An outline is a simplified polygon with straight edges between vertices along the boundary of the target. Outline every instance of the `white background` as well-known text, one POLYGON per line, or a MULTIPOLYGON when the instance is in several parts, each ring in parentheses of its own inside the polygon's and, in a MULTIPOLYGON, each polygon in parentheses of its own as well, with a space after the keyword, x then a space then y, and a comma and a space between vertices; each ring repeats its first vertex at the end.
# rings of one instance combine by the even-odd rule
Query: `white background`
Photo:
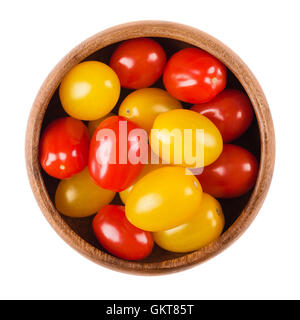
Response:
POLYGON ((248 1, 152 0, 68 1, 64 0, 38 1, 10 1, 0 1, 0 84, 1 100, 0 197, 1 201, 0 240, 0 299, 218 299, 255 299, 300 298, 300 195, 299 179, 300 75, 299 1, 248 1), (184 23, 198 28, 214 36, 232 48, 248 65, 260 82, 269 102, 276 130, 277 146, 276 166, 273 181, 267 198, 258 216, 244 235, 227 250, 215 258, 190 270, 171 275, 155 277, 139 277, 115 272, 99 266, 84 258, 68 246, 53 230, 40 212, 30 188, 25 168, 24 147, 26 124, 32 103, 43 80, 59 60, 76 45, 88 37, 108 27, 125 22, 146 19, 166 20, 184 23))

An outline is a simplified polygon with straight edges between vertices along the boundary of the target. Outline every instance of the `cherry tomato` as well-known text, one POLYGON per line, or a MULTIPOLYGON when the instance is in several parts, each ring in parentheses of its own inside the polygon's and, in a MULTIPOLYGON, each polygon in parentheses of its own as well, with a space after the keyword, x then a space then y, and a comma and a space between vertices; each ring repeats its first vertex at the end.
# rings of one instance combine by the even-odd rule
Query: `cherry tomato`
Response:
POLYGON ((151 233, 137 228, 130 223, 126 218, 124 208, 123 206, 112 205, 108 205, 99 210, 98 214, 95 217, 92 224, 94 233, 99 242, 107 251, 116 256, 128 260, 139 260, 145 258, 151 253, 153 246, 153 237, 151 233))
POLYGON ((221 206, 219 202, 207 193, 203 193, 202 200, 197 212, 192 218, 183 224, 169 230, 157 232, 153 234, 155 243, 166 250, 173 252, 188 252, 200 249, 201 248, 218 238, 222 232, 224 227, 225 221, 221 206))
POLYGON ((94 120, 103 117, 113 109, 117 102, 120 94, 120 82, 115 72, 110 67, 103 63, 96 61, 88 61, 79 64, 72 68, 67 74, 62 81, 59 90, 60 100, 65 111, 72 117, 83 120, 94 120))
POLYGON ((87 127, 79 120, 67 117, 56 120, 49 124, 42 135, 40 145, 40 162, 42 167, 49 175, 59 179, 63 179, 71 177, 71 176, 80 172, 87 166, 89 150, 89 133, 87 127))
POLYGON ((196 214, 201 202, 202 194, 202 189, 197 179, 191 174, 187 174, 188 170, 181 167, 175 167, 168 166, 152 171, 138 181, 130 193, 126 202, 125 209, 128 220, 137 227, 149 231, 160 231, 169 229, 177 226, 189 220, 192 216, 196 214))
POLYGON ((93 134, 101 122, 107 118, 116 115, 112 113, 109 113, 103 117, 100 118, 95 120, 89 121, 88 126, 88 128, 90 135, 91 138, 93 134))
POLYGON ((134 91, 125 98, 120 106, 119 115, 127 118, 137 124, 148 132, 150 132, 152 126, 155 119, 158 114, 174 109, 178 109, 182 107, 181 103, 164 90, 157 88, 145 88, 134 91))
MULTIPOLYGON (((145 165, 138 178, 137 181, 139 180, 146 175, 151 172, 164 166, 163 164, 152 164, 150 163, 145 165)), ((122 201, 125 204, 127 200, 129 195, 133 188, 136 182, 135 183, 126 189, 120 192, 119 194, 122 201)))
POLYGON ((158 115, 154 122, 150 138, 150 142, 152 150, 168 163, 170 157, 170 164, 177 164, 192 168, 205 166, 210 164, 216 160, 222 151, 223 144, 221 134, 215 125, 207 118, 190 110, 182 109, 176 109, 158 115), (203 131, 198 131, 201 134, 197 134, 197 129, 202 129, 203 131))
POLYGON ((232 89, 227 89, 218 94, 213 100, 205 103, 193 106, 191 110, 198 112, 211 120, 219 129, 224 142, 229 142, 237 138, 245 132, 251 124, 253 117, 253 112, 251 103, 248 97, 243 92, 232 89))
POLYGON ((110 190, 103 189, 97 185, 95 183, 91 178, 88 171, 88 167, 78 174, 73 176, 69 179, 61 180, 58 185, 55 196, 55 204, 58 211, 63 214, 67 216, 74 217, 84 217, 89 216, 95 213, 100 209, 110 203, 113 199, 116 193, 110 190))
POLYGON ((231 198, 240 196, 250 190, 254 185, 257 177, 258 169, 258 163, 255 157, 245 149, 235 145, 225 144, 223 151, 219 158, 214 163, 209 166, 204 168, 202 174, 197 176, 202 186, 204 191, 218 198, 231 198))
POLYGON ((137 179, 143 167, 144 159, 142 159, 142 153, 141 146, 147 147, 147 137, 144 139, 140 139, 139 133, 134 129, 139 129, 142 131, 136 124, 120 116, 113 116, 102 121, 96 130, 91 140, 89 159, 89 171, 91 176, 100 187, 118 192, 127 189, 137 179), (136 157, 136 163, 132 162, 130 155, 136 157), (122 152, 120 155, 120 148, 122 152))
POLYGON ((166 65, 163 76, 163 82, 168 92, 176 98, 183 101, 191 103, 200 103, 208 101, 215 97, 220 92, 226 87, 226 68, 218 59, 206 52, 197 48, 186 48, 179 51, 172 56, 166 65))
POLYGON ((162 47, 155 41, 149 38, 136 38, 124 42, 116 49, 111 58, 110 63, 111 68, 116 72, 120 80, 122 87, 133 89, 145 88, 150 86, 157 81, 162 74, 166 61, 166 55, 162 47))

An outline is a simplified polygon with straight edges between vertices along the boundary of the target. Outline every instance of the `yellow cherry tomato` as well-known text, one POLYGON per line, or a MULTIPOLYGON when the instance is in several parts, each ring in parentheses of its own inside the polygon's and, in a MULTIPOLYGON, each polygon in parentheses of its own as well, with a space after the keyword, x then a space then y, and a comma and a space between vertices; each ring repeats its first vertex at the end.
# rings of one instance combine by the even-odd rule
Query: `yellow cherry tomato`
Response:
POLYGON ((154 122, 151 132, 150 141, 151 147, 155 153, 167 162, 174 164, 192 168, 206 166, 212 163, 218 158, 222 151, 223 145, 222 137, 216 126, 206 117, 196 112, 184 109, 178 109, 163 113, 157 116, 154 122))
POLYGON ((202 189, 199 182, 186 168, 166 166, 165 167, 155 170, 147 174, 135 184, 129 195, 125 205, 125 210, 127 218, 132 224, 141 229, 148 231, 160 231, 169 229, 177 226, 192 218, 193 215, 197 213, 201 202, 202 194, 202 189))
POLYGON ((214 198, 207 193, 203 193, 202 200, 197 212, 190 220, 183 224, 171 229, 165 231, 157 232, 153 234, 155 242, 161 247, 166 250, 174 252, 188 252, 197 250, 218 238, 222 232, 224 227, 225 221, 220 203, 214 198))
POLYGON ((157 88, 144 88, 135 91, 130 94, 125 98, 120 106, 119 115, 124 117, 134 122, 144 129, 149 133, 155 119, 158 114, 163 113, 170 110, 182 108, 181 103, 164 90, 157 88))
MULTIPOLYGON (((163 167, 165 165, 159 164, 151 164, 149 163, 144 166, 142 171, 137 180, 138 181, 146 175, 151 172, 155 170, 163 167)), ((132 185, 123 191, 119 192, 120 197, 123 203, 125 204, 129 195, 133 188, 135 184, 132 185)))
POLYGON ((88 61, 79 64, 72 68, 63 79, 60 86, 59 93, 61 102, 64 109, 70 116, 82 120, 95 120, 104 116, 112 110, 118 101, 120 93, 120 82, 115 72, 110 67, 103 63, 96 61, 88 61))
POLYGON ((97 212, 97 211, 111 202, 115 195, 115 192, 111 191, 112 190, 103 189, 94 183, 90 176, 87 168, 78 174, 68 179, 61 180, 58 185, 55 196, 55 204, 58 211, 67 216, 74 217, 86 217, 91 215, 97 212))
POLYGON ((107 118, 116 115, 113 113, 109 113, 103 117, 100 118, 95 120, 89 121, 88 126, 88 128, 90 135, 91 138, 94 132, 97 128, 101 122, 107 118))

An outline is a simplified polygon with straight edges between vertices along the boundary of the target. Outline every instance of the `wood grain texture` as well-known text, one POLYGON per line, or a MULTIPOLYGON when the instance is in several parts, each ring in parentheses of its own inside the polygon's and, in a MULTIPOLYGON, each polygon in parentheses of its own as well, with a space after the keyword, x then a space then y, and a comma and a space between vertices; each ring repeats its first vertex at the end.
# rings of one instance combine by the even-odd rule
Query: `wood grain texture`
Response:
MULTIPOLYGON (((225 249, 237 239, 248 228, 260 209, 267 193, 271 180, 274 166, 275 154, 275 142, 273 124, 269 108, 263 92, 257 80, 242 60, 224 44, 203 32, 191 27, 175 23, 155 21, 143 21, 125 24, 111 28, 99 33, 80 44, 61 60, 45 80, 33 104, 28 121, 26 137, 26 163, 29 178, 33 192, 42 211, 48 221, 54 229, 70 246, 89 259, 103 266, 119 271, 137 274, 161 274, 179 271, 193 266, 211 258, 225 249), (199 250, 188 254, 173 254, 156 247, 151 257, 139 262, 131 262, 117 258, 105 252, 94 239, 90 227, 91 217, 86 219, 73 219, 61 216, 53 204, 54 193, 58 181, 46 175, 41 169, 38 158, 40 133, 51 120, 63 115, 62 108, 58 108, 59 102, 57 91, 59 84, 66 73, 75 65, 84 60, 100 60, 105 62, 118 42, 135 37, 155 37, 164 47, 168 54, 172 54, 176 50, 188 46, 195 46, 207 51, 223 62, 229 70, 229 86, 245 90, 251 101, 255 112, 256 119, 247 133, 236 143, 245 146, 256 155, 260 162, 260 168, 256 184, 253 190, 244 196, 234 200, 225 200, 221 202, 226 214, 227 223, 225 231, 220 238, 199 250)), ((115 204, 120 201, 116 197, 115 204)), ((123 91, 124 96, 129 92, 123 91)))

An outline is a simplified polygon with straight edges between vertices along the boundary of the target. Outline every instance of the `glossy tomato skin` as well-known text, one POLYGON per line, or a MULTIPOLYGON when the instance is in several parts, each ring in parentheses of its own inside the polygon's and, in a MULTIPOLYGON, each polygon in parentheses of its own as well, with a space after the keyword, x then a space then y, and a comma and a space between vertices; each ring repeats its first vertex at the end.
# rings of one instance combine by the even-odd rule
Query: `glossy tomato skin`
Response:
POLYGON ((128 197, 125 205, 126 217, 135 226, 144 230, 155 232, 169 229, 178 226, 191 218, 197 211, 200 205, 202 197, 202 189, 200 184, 196 178, 192 175, 187 173, 186 169, 182 167, 169 166, 165 166, 149 173, 136 182, 128 197))
POLYGON ((80 172, 87 166, 89 151, 89 133, 87 127, 79 120, 68 117, 61 118, 54 121, 47 126, 41 138, 40 145, 40 162, 42 167, 49 175, 59 179, 65 179, 71 177, 71 176, 80 172))
MULTIPOLYGON (((98 185, 103 188, 119 192, 124 190, 134 183, 143 168, 145 161, 142 160, 137 163, 132 163, 129 158, 129 152, 133 152, 137 156, 141 155, 141 139, 135 134, 131 134, 131 131, 135 129, 140 129, 136 124, 120 116, 114 116, 108 118, 101 122, 94 133, 90 143, 89 164, 89 171, 91 176, 98 185), (120 148, 124 147, 126 145, 125 153, 124 158, 121 162, 120 160, 120 148), (127 126, 126 127, 123 132, 119 127, 123 125, 127 126), (129 134, 132 137, 129 139, 129 134)), ((147 138, 143 140, 147 142, 147 138)))
POLYGON ((167 91, 177 99, 190 103, 201 103, 206 102, 212 99, 226 87, 226 67, 217 59, 208 53, 198 48, 185 48, 174 54, 169 60, 166 65, 163 76, 163 81, 167 91))
POLYGON ((161 247, 166 250, 173 252, 188 252, 197 250, 208 244, 218 238, 222 232, 225 224, 225 220, 220 203, 211 196, 206 193, 203 193, 202 200, 197 213, 189 220, 185 223, 175 228, 164 231, 153 233, 154 241, 161 247))
POLYGON ((93 136, 93 134, 101 122, 107 118, 110 117, 114 116, 116 114, 111 113, 108 113, 108 114, 103 117, 102 117, 98 119, 89 121, 88 124, 88 128, 90 135, 91 138, 93 136))
POLYGON ((218 94, 215 98, 208 102, 201 104, 195 105, 190 109, 207 117, 216 125, 220 132, 225 143, 231 142, 243 134, 249 127, 253 119, 253 109, 249 98, 241 91, 233 89, 227 89, 218 94))
POLYGON ((255 184, 258 172, 258 162, 254 156, 250 152, 243 148, 232 144, 224 144, 223 152, 215 162, 209 166, 205 167, 201 175, 198 175, 197 177, 202 186, 204 192, 206 192, 215 197, 220 198, 231 198, 240 196, 250 190, 255 184))
POLYGON ((163 167, 165 165, 161 164, 154 164, 148 163, 150 164, 145 164, 145 165, 139 176, 133 185, 132 185, 126 189, 119 193, 121 199, 124 204, 125 204, 127 200, 129 195, 133 188, 135 183, 143 177, 149 173, 153 171, 163 167))
POLYGON ((157 81, 162 74, 166 61, 166 55, 162 47, 155 41, 149 38, 137 38, 135 39, 131 39, 124 42, 116 49, 111 58, 110 63, 111 68, 116 72, 120 80, 122 87, 133 89, 147 88, 157 81))
POLYGON ((144 129, 149 133, 152 127, 154 121, 157 116, 162 113, 166 112, 170 110, 178 109, 182 109, 181 103, 164 90, 157 88, 144 88, 142 89, 136 90, 127 96, 123 101, 120 106, 119 111, 119 115, 124 117, 132 121, 137 124, 144 129))
POLYGON ((161 158, 173 165, 176 164, 191 168, 197 168, 209 165, 218 158, 222 151, 223 145, 222 137, 216 126, 207 118, 190 110, 182 109, 176 109, 159 114, 156 118, 153 125, 150 138, 150 144, 153 151, 161 158), (173 132, 177 132, 177 136, 181 136, 181 145, 179 140, 173 132), (202 130, 203 135, 197 135, 197 131, 202 130), (188 132, 192 133, 188 139, 188 132), (171 150, 166 152, 163 150, 171 150), (187 150, 191 152, 184 152, 187 150))
POLYGON ((95 217, 92 224, 93 230, 96 237, 100 244, 110 253, 120 258, 128 260, 139 260, 146 257, 151 253, 153 246, 153 237, 151 233, 137 228, 128 221, 125 215, 124 206, 108 205, 98 211, 98 213, 95 217))
POLYGON ((120 93, 120 82, 115 72, 107 65, 98 61, 86 61, 77 65, 70 70, 62 80, 59 90, 60 100, 65 111, 72 117, 82 120, 94 120, 103 117, 113 109, 118 100, 120 93))
POLYGON ((77 218, 86 217, 96 213, 98 210, 107 205, 112 201, 115 195, 115 192, 100 187, 92 180, 86 167, 84 170, 68 179, 61 180, 58 185, 55 196, 55 206, 59 212, 67 216, 77 218))

